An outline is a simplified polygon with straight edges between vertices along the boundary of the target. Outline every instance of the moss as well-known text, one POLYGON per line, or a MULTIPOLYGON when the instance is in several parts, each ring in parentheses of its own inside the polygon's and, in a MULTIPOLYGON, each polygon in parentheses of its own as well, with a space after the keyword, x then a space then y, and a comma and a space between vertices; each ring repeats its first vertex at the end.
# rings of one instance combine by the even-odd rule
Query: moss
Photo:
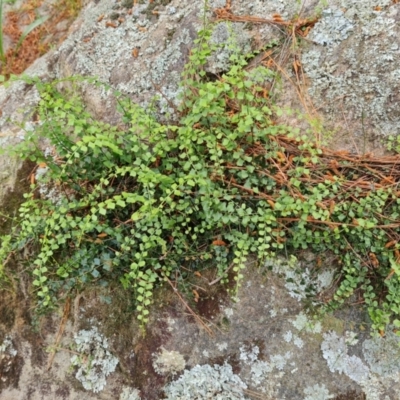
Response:
POLYGON ((111 13, 110 18, 112 20, 117 20, 120 16, 120 14, 116 12, 112 12, 114 13, 111 13))
POLYGON ((176 31, 176 28, 169 30, 166 37, 167 37, 167 41, 171 41, 176 31))
POLYGON ((219 312, 220 311, 219 306, 219 296, 200 296, 196 304, 196 308, 199 315, 204 318, 208 320, 213 319, 219 312))
POLYGON ((157 11, 159 6, 165 6, 171 3, 172 0, 161 0, 157 1, 154 1, 148 5, 148 7, 140 13, 147 15, 146 16, 149 20, 153 18, 157 18, 160 16, 156 13, 157 14, 153 14, 153 11, 157 11))
POLYGON ((3 338, 1 334, 4 328, 5 333, 11 330, 14 324, 16 316, 15 307, 16 298, 14 294, 10 291, 6 290, 2 290, 0 293, 0 343, 3 338))
MULTIPOLYGON (((13 257, 9 261, 5 270, 6 274, 6 278, 1 280, 0 303, 0 330, 10 331, 14 324, 17 317, 22 318, 26 321, 30 321, 30 313, 28 310, 29 305, 26 300, 20 289, 21 283, 25 278, 26 274, 22 273, 20 267, 13 257)), ((30 176, 36 164, 30 161, 24 161, 18 171, 13 190, 8 190, 2 200, 0 207, 0 236, 9 234, 13 226, 15 226, 15 217, 21 204, 23 203, 24 199, 23 195, 30 190, 30 176)))
POLYGON ((336 332, 339 335, 343 334, 344 330, 344 322, 341 320, 331 315, 326 315, 323 320, 322 323, 323 326, 326 331, 332 330, 336 332))
POLYGON ((224 329, 229 329, 229 328, 231 324, 230 320, 226 317, 224 316, 221 321, 219 325, 219 327, 220 327, 224 329))
POLYGON ((366 397, 364 393, 363 392, 359 393, 358 393, 354 390, 343 394, 341 394, 335 397, 333 400, 366 400, 366 397))
POLYGON ((133 0, 125 0, 120 4, 124 7, 130 9, 128 8, 132 8, 134 3, 133 0))
POLYGON ((254 27, 255 26, 253 22, 247 22, 246 24, 245 22, 243 29, 251 31, 254 27))

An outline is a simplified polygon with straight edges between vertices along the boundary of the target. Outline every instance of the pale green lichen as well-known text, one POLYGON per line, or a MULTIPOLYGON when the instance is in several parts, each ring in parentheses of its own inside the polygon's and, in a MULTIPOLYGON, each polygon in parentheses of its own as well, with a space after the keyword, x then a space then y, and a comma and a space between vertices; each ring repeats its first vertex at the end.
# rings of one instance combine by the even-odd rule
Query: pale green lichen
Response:
POLYGON ((354 332, 350 331, 346 331, 344 334, 345 338, 345 342, 347 345, 351 345, 351 346, 355 345, 359 342, 358 335, 354 332))
POLYGON ((309 319, 307 315, 303 312, 300 312, 296 317, 295 319, 291 321, 292 325, 299 331, 304 331, 310 333, 320 333, 322 329, 322 326, 320 321, 313 321, 309 319))
POLYGON ((387 376, 400 373, 400 337, 388 329, 384 338, 380 337, 375 337, 364 341, 363 346, 363 354, 370 367, 371 371, 383 376, 387 376))
POLYGON ((276 395, 276 388, 270 388, 271 373, 275 371, 276 376, 285 375, 283 371, 292 357, 293 356, 292 352, 288 351, 284 354, 275 354, 270 356, 269 361, 259 360, 260 350, 258 346, 254 345, 250 349, 246 349, 243 345, 239 349, 240 352, 239 357, 243 369, 249 369, 249 377, 252 383, 257 389, 264 393, 268 391, 272 395, 276 395))
POLYGON ((153 356, 153 367, 156 372, 161 375, 170 375, 168 374, 174 375, 184 370, 186 363, 184 357, 179 352, 175 351, 169 351, 164 348, 161 348, 161 351, 153 356))
POLYGON ((321 350, 331 372, 337 372, 340 374, 344 373, 353 380, 359 383, 368 379, 370 371, 368 367, 363 363, 361 359, 355 356, 348 356, 348 348, 346 344, 345 338, 337 335, 335 331, 323 334, 324 340, 321 345, 321 350))
POLYGON ((329 2, 329 10, 323 10, 321 19, 310 32, 309 39, 325 46, 313 46, 302 53, 302 64, 310 83, 309 91, 313 100, 320 105, 320 110, 325 112, 326 116, 335 123, 346 119, 346 127, 351 123, 351 134, 363 138, 372 133, 381 135, 400 134, 400 116, 397 106, 400 80, 396 79, 400 57, 399 45, 396 40, 400 32, 396 21, 399 16, 399 8, 390 0, 334 0, 329 2))
POLYGON ((73 351, 78 354, 74 354, 71 358, 71 363, 76 369, 75 378, 80 381, 86 390, 90 390, 96 393, 104 389, 106 385, 106 378, 115 370, 119 360, 108 351, 108 340, 98 332, 95 326, 90 330, 80 330, 74 337, 73 351))
POLYGON ((265 262, 265 266, 279 276, 282 276, 285 280, 285 286, 290 296, 300 301, 307 298, 314 298, 315 302, 315 295, 331 285, 334 275, 333 271, 329 269, 323 269, 316 272, 299 262, 293 255, 289 259, 279 258, 271 258, 265 262))
POLYGON ((317 385, 309 386, 304 389, 304 394, 307 396, 303 399, 306 400, 326 400, 331 399, 335 396, 329 393, 328 389, 323 385, 315 384, 317 385))
POLYGON ((239 377, 233 373, 232 368, 229 364, 225 363, 223 366, 217 365, 212 366, 208 365, 198 365, 189 370, 186 370, 179 379, 170 383, 165 389, 166 400, 228 400, 247 400, 242 391, 248 387, 239 377))
POLYGON ((348 354, 348 347, 346 343, 346 337, 340 337, 334 332, 329 332, 324 335, 324 340, 321 345, 323 356, 326 360, 329 368, 332 372, 336 372, 347 375, 351 379, 359 384, 363 390, 367 400, 393 400, 385 393, 392 388, 394 383, 399 381, 399 351, 398 340, 393 333, 388 333, 388 341, 384 338, 374 338, 370 340, 366 340, 363 345, 363 350, 364 356, 369 364, 370 368, 357 356, 348 354))
POLYGON ((140 393, 137 389, 128 387, 124 387, 120 395, 119 400, 141 400, 140 393))

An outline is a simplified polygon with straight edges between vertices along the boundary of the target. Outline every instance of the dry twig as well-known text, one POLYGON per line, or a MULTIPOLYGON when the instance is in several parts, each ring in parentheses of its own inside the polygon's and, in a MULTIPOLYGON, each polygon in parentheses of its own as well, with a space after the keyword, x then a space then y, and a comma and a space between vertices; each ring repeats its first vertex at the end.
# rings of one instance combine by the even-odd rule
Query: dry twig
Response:
POLYGON ((210 336, 214 336, 214 332, 204 323, 200 316, 195 313, 183 298, 171 281, 168 277, 165 276, 166 281, 169 283, 172 288, 174 292, 185 307, 195 319, 205 330, 210 336))

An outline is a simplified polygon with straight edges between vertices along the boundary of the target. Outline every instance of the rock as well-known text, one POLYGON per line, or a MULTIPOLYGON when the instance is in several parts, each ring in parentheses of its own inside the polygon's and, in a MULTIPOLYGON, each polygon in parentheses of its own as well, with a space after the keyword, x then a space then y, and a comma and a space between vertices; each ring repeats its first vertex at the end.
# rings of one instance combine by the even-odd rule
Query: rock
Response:
MULTIPOLYGON (((89 291, 82 304, 77 300, 73 305, 74 325, 67 323, 51 370, 47 371, 45 362, 34 357, 36 347, 54 346, 62 318, 54 312, 40 327, 45 343, 39 341, 40 335, 22 335, 21 331, 28 330, 28 304, 20 305, 20 315, 7 328, 25 362, 15 362, 13 379, 1 385, 1 399, 81 399, 110 398, 159 400, 167 386, 167 393, 184 393, 196 377, 224 373, 228 385, 236 382, 241 390, 238 398, 250 397, 252 393, 282 400, 309 400, 357 398, 395 400, 399 394, 398 362, 380 363, 382 349, 388 354, 397 342, 393 337, 369 339, 363 311, 355 306, 315 322, 300 300, 312 308, 316 305, 307 298, 314 271, 297 263, 279 264, 271 273, 266 266, 258 270, 249 267, 238 294, 238 303, 232 303, 221 289, 215 289, 199 278, 200 302, 191 305, 212 329, 215 336, 208 336, 171 292, 159 291, 146 336, 142 337, 125 291, 89 291), (85 390, 69 371, 73 339, 79 326, 85 332, 97 332, 108 339, 111 354, 118 358, 118 368, 106 374, 107 384, 99 397, 85 390), (164 370, 165 360, 172 363, 172 370, 164 370), (103 294, 110 297, 111 301, 102 302, 103 294), (154 362, 162 370, 160 375, 154 368, 154 362)), ((349 140, 361 153, 368 147, 370 139, 400 133, 400 114, 398 110, 400 75, 399 68, 400 49, 397 43, 400 5, 387 0, 331 0, 328 8, 317 8, 317 1, 305 1, 300 10, 298 2, 283 0, 272 2, 258 0, 250 2, 232 2, 232 13, 268 19, 277 12, 287 21, 299 13, 304 18, 321 14, 319 20, 297 52, 307 79, 301 89, 319 109, 325 124, 335 131, 344 130, 352 133, 349 140)), ((37 61, 25 73, 47 80, 68 78, 75 75, 94 76, 146 107, 154 95, 161 95, 157 104, 160 117, 172 112, 179 101, 180 75, 187 60, 197 31, 202 28, 202 4, 187 0, 157 1, 134 5, 128 1, 101 0, 88 3, 70 29, 70 34, 61 46, 37 61)), ((12 145, 23 139, 24 131, 34 126, 31 113, 39 98, 35 88, 23 82, 15 82, 8 87, 0 86, 0 146, 12 145)), ((229 64, 229 39, 235 35, 242 51, 280 37, 280 28, 266 23, 257 24, 241 22, 220 22, 211 39, 222 48, 209 59, 208 73, 221 74, 229 64)), ((111 90, 83 83, 81 89, 89 108, 97 118, 116 124, 119 120, 111 90)), ((9 189, 15 189, 20 162, 2 154, 0 158, 0 203, 9 189)), ((301 109, 302 104, 292 84, 283 83, 284 95, 277 102, 301 109)), ((313 288, 325 288, 332 282, 332 273, 325 271, 313 284, 313 288)), ((8 352, 0 361, 1 372, 13 360, 8 352)), ((87 367, 88 354, 76 354, 74 360, 87 367)), ((224 7, 226 1, 210 0, 210 8, 224 7)), ((286 75, 294 80, 296 75, 288 66, 286 75)), ((22 277, 19 296, 27 292, 22 277)), ((190 393, 183 399, 198 398, 196 393, 190 393)))
MULTIPOLYGON (((144 104, 157 94, 161 93, 171 100, 176 102, 180 75, 188 57, 197 30, 201 27, 198 15, 202 9, 188 1, 177 1, 167 2, 167 7, 158 2, 151 4, 140 4, 133 8, 132 14, 128 14, 127 9, 110 0, 102 0, 96 4, 90 3, 75 24, 74 31, 54 54, 52 58, 57 76, 61 78, 73 75, 97 76, 101 82, 111 84, 113 88, 131 96, 134 100, 144 104), (117 4, 122 22, 116 21, 114 27, 109 24, 111 16, 115 14, 113 8, 117 4), (152 14, 153 5, 157 5, 157 16, 152 14), (170 33, 178 29, 179 33, 175 35, 170 33), (178 12, 170 12, 174 9, 178 12)), ((109 120, 116 120, 114 100, 103 90, 88 89, 85 97, 89 106, 99 117, 109 120)), ((168 112, 166 101, 161 101, 161 111, 168 112)))
POLYGON ((309 92, 314 103, 324 115, 331 127, 335 127, 337 134, 347 132, 348 140, 355 151, 373 150, 379 138, 400 134, 400 115, 398 107, 400 87, 400 71, 398 67, 400 59, 400 48, 395 38, 399 37, 400 6, 388 0, 378 1, 329 1, 329 9, 324 11, 308 38, 317 44, 307 46, 301 56, 303 67, 310 84, 309 92), (354 138, 359 142, 358 148, 354 148, 354 138))

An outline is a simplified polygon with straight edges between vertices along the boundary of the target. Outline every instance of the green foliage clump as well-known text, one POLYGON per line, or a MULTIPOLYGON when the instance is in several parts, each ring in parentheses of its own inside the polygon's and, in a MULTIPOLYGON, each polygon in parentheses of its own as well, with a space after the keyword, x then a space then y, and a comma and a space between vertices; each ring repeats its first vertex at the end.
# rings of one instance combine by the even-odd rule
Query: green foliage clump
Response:
POLYGON ((393 151, 399 154, 400 154, 400 135, 390 135, 387 141, 386 146, 389 151, 393 151))
POLYGON ((40 124, 17 152, 47 165, 48 170, 34 187, 19 211, 19 226, 11 235, 1 238, 0 259, 3 264, 11 253, 30 245, 34 254, 31 264, 40 307, 49 307, 56 303, 60 292, 67 293, 91 284, 106 285, 110 281, 119 280, 123 286, 133 288, 139 318, 144 324, 148 319, 148 310, 155 286, 168 278, 182 277, 188 271, 214 265, 224 281, 231 270, 239 285, 250 252, 262 260, 284 250, 310 249, 318 253, 330 251, 337 255, 341 282, 330 306, 336 307, 357 290, 362 292, 375 329, 383 329, 394 318, 400 326, 399 243, 388 246, 389 239, 399 226, 400 202, 394 185, 364 191, 350 182, 360 167, 347 161, 332 163, 320 148, 305 138, 296 139, 290 128, 274 123, 275 116, 281 112, 270 103, 264 84, 275 74, 263 65, 246 71, 246 60, 231 43, 231 69, 220 77, 206 75, 205 64, 215 48, 209 44, 211 29, 204 29, 200 35, 184 73, 179 120, 175 123, 159 123, 151 106, 145 110, 123 98, 117 97, 125 126, 115 127, 92 118, 78 98, 60 93, 54 83, 35 82, 41 96, 38 112, 40 124), (45 156, 38 149, 38 138, 48 138, 55 154, 45 156), (38 196, 38 189, 45 184, 57 197, 38 196))
POLYGON ((1 252, 3 263, 8 253, 29 245, 34 251, 33 272, 40 307, 48 307, 56 303, 59 292, 83 287, 91 282, 105 285, 110 280, 120 280, 124 287, 134 287, 140 320, 147 321, 148 309, 155 284, 175 273, 181 273, 181 266, 191 260, 191 267, 199 269, 208 260, 213 260, 220 276, 226 278, 229 265, 236 274, 235 279, 239 280, 249 252, 256 252, 261 259, 273 248, 283 248, 281 244, 272 242, 269 225, 275 220, 270 206, 224 181, 225 164, 240 167, 235 173, 241 183, 269 185, 268 177, 256 177, 254 159, 245 151, 258 139, 267 145, 268 137, 280 131, 270 120, 271 110, 256 93, 263 90, 256 85, 272 74, 268 69, 260 68, 249 73, 242 71, 244 61, 237 56, 232 57, 233 67, 221 81, 209 82, 202 68, 211 52, 207 45, 209 31, 200 32, 199 47, 193 51, 192 60, 187 69, 179 124, 159 124, 150 109, 144 110, 125 99, 118 99, 126 129, 122 130, 93 119, 78 98, 65 96, 56 89, 56 83, 43 83, 33 80, 42 96, 37 110, 40 123, 15 152, 47 166, 48 171, 33 188, 19 211, 20 224, 14 235, 3 238, 1 252), (55 154, 44 156, 39 149, 39 143, 44 137, 50 141, 55 154), (39 197, 36 191, 44 185, 49 185, 57 194, 56 198, 39 197), (227 112, 227 102, 235 102, 241 110, 236 116, 227 112), (224 245, 212 244, 220 237, 224 245))

